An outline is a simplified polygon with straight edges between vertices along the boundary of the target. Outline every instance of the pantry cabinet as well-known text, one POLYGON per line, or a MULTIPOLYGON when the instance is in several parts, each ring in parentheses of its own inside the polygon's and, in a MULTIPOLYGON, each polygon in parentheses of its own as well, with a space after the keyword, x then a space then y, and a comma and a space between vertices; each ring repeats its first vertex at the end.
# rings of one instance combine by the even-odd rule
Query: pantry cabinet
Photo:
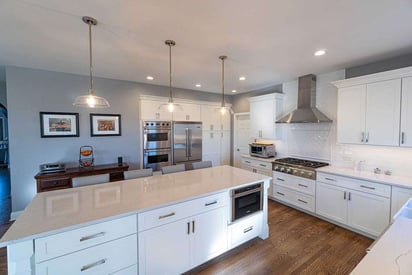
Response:
POLYGON ((324 217, 330 220, 360 231, 375 237, 380 235, 389 224, 391 187, 383 184, 322 173, 318 173, 316 185, 316 214, 324 217))
POLYGON ((201 121, 200 106, 199 104, 178 103, 175 104, 177 105, 175 109, 172 114, 172 119, 175 121, 197 121, 195 122, 201 121))
POLYGON ((226 131, 230 130, 230 120, 231 116, 230 113, 226 112, 226 113, 222 115, 221 113, 218 105, 202 105, 201 107, 202 129, 205 131, 216 131, 221 130, 226 131))
POLYGON ((212 161, 212 166, 223 165, 230 165, 230 131, 202 131, 202 142, 203 146, 202 149, 202 160, 206 161, 208 160, 212 161))
POLYGON ((401 91, 401 79, 388 80, 340 88, 338 92, 338 142, 343 143, 364 144, 375 145, 398 146, 399 142, 400 109, 401 91))
POLYGON ((250 109, 250 118, 251 132, 252 138, 265 139, 276 139, 276 124, 275 124, 278 114, 281 113, 282 103, 282 94, 278 93, 271 94, 253 97, 248 98, 250 109))

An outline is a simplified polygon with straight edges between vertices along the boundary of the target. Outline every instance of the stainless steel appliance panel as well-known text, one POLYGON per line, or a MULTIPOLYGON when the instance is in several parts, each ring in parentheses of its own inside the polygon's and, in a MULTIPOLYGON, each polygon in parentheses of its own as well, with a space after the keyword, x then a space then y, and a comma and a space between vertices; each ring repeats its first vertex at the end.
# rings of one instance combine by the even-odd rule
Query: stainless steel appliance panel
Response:
POLYGON ((231 191, 232 203, 232 216, 231 220, 232 222, 236 220, 246 216, 254 213, 263 209, 263 183, 259 183, 241 188, 235 189, 231 191))
POLYGON ((171 159, 172 161, 171 154, 171 150, 169 149, 159 149, 157 150, 144 150, 144 161, 143 159, 144 164, 144 168, 152 168, 154 172, 155 171, 160 171, 162 167, 171 165, 171 159))
POLYGON ((201 122, 173 122, 173 164, 177 164, 185 162, 201 161, 202 157, 202 126, 201 122))
POLYGON ((167 148, 171 148, 171 121, 143 121, 143 149, 148 150, 167 148))

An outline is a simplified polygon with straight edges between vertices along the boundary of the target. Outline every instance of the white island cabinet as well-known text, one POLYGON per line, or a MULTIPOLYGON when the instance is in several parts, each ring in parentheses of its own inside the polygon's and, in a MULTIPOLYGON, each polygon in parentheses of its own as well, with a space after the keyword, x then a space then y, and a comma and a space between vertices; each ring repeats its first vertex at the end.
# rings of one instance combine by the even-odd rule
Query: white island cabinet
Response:
POLYGON ((117 274, 178 274, 189 270, 254 237, 268 238, 269 232, 267 213, 267 190, 271 178, 228 166, 217 166, 209 168, 122 181, 48 192, 39 193, 0 240, 0 246, 8 246, 8 274, 117 274), (239 187, 264 182, 263 210, 234 222, 230 221, 231 213, 231 190, 239 187))

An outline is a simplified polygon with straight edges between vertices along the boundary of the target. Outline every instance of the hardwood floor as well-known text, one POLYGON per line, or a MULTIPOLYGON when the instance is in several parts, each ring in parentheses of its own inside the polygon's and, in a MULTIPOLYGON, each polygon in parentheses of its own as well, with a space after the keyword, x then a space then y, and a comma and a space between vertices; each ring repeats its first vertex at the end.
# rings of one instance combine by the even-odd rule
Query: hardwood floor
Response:
POLYGON ((368 238, 352 232, 283 205, 269 200, 269 217, 270 235, 267 240, 255 239, 187 273, 190 274, 273 274, 348 274, 366 254, 365 250, 374 241, 368 238))
MULTIPOLYGON (((270 237, 266 240, 255 239, 187 273, 190 274, 251 274, 255 275, 266 274, 348 274, 364 256, 366 248, 371 244, 372 240, 314 217, 269 200, 269 215, 270 237)), ((6 248, 0 248, 0 274, 7 274, 7 265, 6 248)), ((0 225, 0 237, 6 231, 10 224, 0 225)))

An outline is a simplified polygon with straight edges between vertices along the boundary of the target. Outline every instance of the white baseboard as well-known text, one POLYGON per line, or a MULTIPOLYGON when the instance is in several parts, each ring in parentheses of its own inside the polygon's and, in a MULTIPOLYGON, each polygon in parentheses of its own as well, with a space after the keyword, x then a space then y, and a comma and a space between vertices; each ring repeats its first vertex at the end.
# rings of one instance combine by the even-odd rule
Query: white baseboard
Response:
POLYGON ((10 221, 13 221, 17 219, 18 217, 23 211, 15 211, 17 212, 12 212, 10 216, 10 221))

